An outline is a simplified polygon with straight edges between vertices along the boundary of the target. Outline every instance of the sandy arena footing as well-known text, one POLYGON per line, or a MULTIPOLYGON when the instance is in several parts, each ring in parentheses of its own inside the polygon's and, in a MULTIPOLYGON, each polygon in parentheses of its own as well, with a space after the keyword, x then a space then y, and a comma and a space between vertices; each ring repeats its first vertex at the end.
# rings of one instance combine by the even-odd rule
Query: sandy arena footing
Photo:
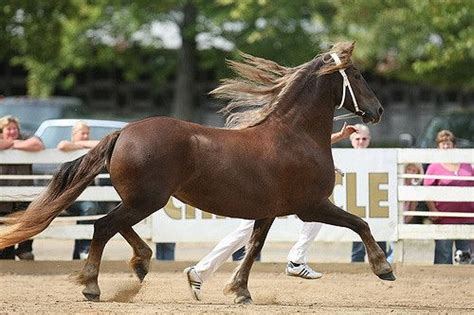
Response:
POLYGON ((182 270, 191 263, 184 262, 153 262, 150 273, 141 285, 124 261, 103 261, 99 281, 102 291, 101 302, 86 302, 81 293, 82 288, 71 281, 69 275, 80 270, 84 262, 76 261, 46 261, 26 262, 0 261, 1 288, 0 293, 0 313, 47 314, 69 313, 82 314, 113 313, 143 314, 158 313, 263 313, 267 314, 312 313, 327 314, 410 313, 442 313, 463 314, 474 313, 474 266, 431 266, 395 265, 396 282, 380 281, 370 270, 368 264, 311 264, 315 269, 324 273, 323 278, 316 280, 306 280, 287 276, 283 273, 285 265, 280 263, 255 263, 248 286, 254 298, 254 305, 233 305, 233 296, 224 296, 222 290, 237 264, 228 263, 210 280, 203 286, 201 302, 192 300, 182 270))

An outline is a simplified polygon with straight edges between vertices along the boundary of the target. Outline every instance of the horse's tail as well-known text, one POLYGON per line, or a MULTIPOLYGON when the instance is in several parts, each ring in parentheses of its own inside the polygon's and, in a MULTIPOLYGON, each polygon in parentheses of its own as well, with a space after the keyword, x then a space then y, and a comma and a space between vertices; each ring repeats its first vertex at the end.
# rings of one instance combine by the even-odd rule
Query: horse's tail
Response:
POLYGON ((25 211, 18 215, 12 216, 11 225, 4 229, 0 229, 0 249, 13 245, 36 235, 45 229, 59 213, 70 206, 92 181, 105 167, 109 161, 120 131, 110 134, 100 141, 98 145, 92 149, 85 155, 71 162, 64 163, 55 175, 44 192, 41 193, 28 207, 25 211))

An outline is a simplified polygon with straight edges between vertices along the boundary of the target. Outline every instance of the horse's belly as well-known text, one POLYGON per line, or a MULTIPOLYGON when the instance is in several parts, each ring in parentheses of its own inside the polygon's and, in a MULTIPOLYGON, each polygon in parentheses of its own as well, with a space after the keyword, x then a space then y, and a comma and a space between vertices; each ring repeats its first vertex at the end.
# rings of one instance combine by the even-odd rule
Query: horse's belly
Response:
POLYGON ((278 198, 271 198, 271 195, 258 194, 254 192, 245 194, 240 191, 233 191, 229 189, 217 189, 211 192, 206 189, 194 189, 196 190, 181 191, 174 194, 175 197, 188 204, 197 208, 217 215, 250 219, 254 219, 278 216, 282 211, 278 205, 278 198))
POLYGON ((220 180, 215 182, 211 181, 198 181, 184 186, 179 191, 174 193, 173 195, 184 202, 202 210, 215 214, 225 216, 252 219, 281 216, 297 213, 300 210, 316 206, 323 200, 327 200, 332 191, 333 182, 329 179, 325 180, 319 180, 315 179, 310 181, 296 182, 288 182, 280 183, 276 180, 270 183, 261 181, 257 179, 247 179, 246 183, 235 184, 236 179, 227 181, 226 178, 220 178, 220 180))

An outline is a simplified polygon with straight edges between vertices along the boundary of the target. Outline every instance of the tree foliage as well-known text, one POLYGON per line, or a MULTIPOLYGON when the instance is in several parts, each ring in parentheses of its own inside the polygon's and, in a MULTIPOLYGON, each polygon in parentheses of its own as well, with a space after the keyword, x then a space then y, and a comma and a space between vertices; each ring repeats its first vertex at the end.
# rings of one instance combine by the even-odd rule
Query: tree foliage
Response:
POLYGON ((194 67, 200 71, 211 72, 220 77, 226 75, 223 60, 239 50, 274 60, 288 66, 300 64, 312 58, 330 43, 342 39, 357 41, 356 59, 368 70, 377 71, 382 75, 419 83, 466 89, 474 88, 474 80, 470 70, 474 60, 474 1, 450 0, 355 0, 351 1, 337 0, 165 0, 161 1, 149 0, 124 1, 120 0, 64 0, 60 1, 40 0, 5 0, 0 11, 0 20, 2 48, 0 58, 15 57, 10 60, 28 71, 28 94, 44 97, 51 94, 55 86, 73 84, 73 77, 64 77, 64 71, 99 66, 120 68, 128 80, 135 80, 144 73, 151 72, 156 80, 164 80, 170 76, 179 77, 176 71, 186 71, 178 57, 182 50, 172 51, 164 47, 163 39, 151 32, 158 22, 179 25, 183 22, 185 4, 191 4, 196 10, 196 17, 183 28, 178 27, 181 38, 187 39, 187 49, 194 50, 194 67))
POLYGON ((149 14, 149 9, 154 12, 167 5, 161 2, 147 1, 126 2, 118 0, 100 0, 96 1, 80 0, 64 0, 60 1, 38 0, 33 1, 23 0, 11 0, 6 2, 0 15, 0 25, 6 32, 0 32, 2 41, 8 44, 8 49, 4 51, 3 57, 10 55, 15 56, 10 60, 13 64, 22 66, 28 71, 27 83, 28 95, 40 97, 50 96, 56 85, 72 85, 75 79, 70 76, 65 79, 59 75, 64 71, 100 66, 121 68, 129 80, 134 80, 153 65, 164 68, 169 66, 169 56, 157 57, 154 61, 146 62, 140 58, 152 47, 160 47, 159 40, 151 43, 145 44, 134 38, 135 34, 146 27, 156 18, 156 14, 149 14), (138 46, 144 54, 136 54, 138 46))
POLYGON ((47 96, 51 94, 62 70, 69 68, 80 67, 84 65, 88 59, 85 53, 89 48, 87 37, 87 31, 92 23, 98 16, 98 5, 90 5, 85 1, 49 1, 45 0, 31 1, 9 1, 3 8, 4 15, 0 19, 6 31, 4 35, 7 42, 11 44, 9 52, 14 54, 13 63, 24 67, 28 71, 27 86, 29 94, 37 96, 47 96))
POLYGON ((474 1, 452 0, 406 1, 394 0, 360 0, 354 1, 349 5, 344 1, 339 0, 338 13, 334 24, 336 33, 342 33, 357 40, 358 46, 358 52, 361 59, 369 68, 373 67, 384 75, 396 77, 403 80, 445 87, 468 89, 474 88, 474 79, 471 68, 474 63, 474 1))

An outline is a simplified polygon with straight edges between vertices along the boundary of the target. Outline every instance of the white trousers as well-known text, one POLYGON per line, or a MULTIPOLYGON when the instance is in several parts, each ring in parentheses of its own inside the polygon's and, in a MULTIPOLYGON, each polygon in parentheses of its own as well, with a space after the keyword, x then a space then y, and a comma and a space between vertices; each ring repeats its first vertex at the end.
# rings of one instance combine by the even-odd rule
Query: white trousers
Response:
MULTIPOLYGON (((234 252, 248 243, 252 233, 254 224, 254 220, 243 220, 237 229, 229 234, 216 245, 213 250, 198 262, 195 266, 195 270, 203 282, 210 278, 213 274, 234 252)), ((308 223, 304 223, 297 242, 295 244, 291 249, 288 256, 288 260, 297 263, 306 263, 306 255, 311 244, 321 229, 321 223, 310 222, 308 223)))
POLYGON ((195 265, 195 270, 203 282, 210 278, 213 274, 234 252, 248 243, 252 233, 254 224, 254 220, 244 220, 243 218, 241 223, 237 229, 229 234, 216 245, 210 253, 209 253, 195 265))
POLYGON ((299 264, 306 263, 307 255, 310 246, 318 234, 321 229, 322 224, 318 222, 305 222, 299 235, 298 241, 294 245, 290 250, 287 257, 288 261, 294 262, 299 264))

